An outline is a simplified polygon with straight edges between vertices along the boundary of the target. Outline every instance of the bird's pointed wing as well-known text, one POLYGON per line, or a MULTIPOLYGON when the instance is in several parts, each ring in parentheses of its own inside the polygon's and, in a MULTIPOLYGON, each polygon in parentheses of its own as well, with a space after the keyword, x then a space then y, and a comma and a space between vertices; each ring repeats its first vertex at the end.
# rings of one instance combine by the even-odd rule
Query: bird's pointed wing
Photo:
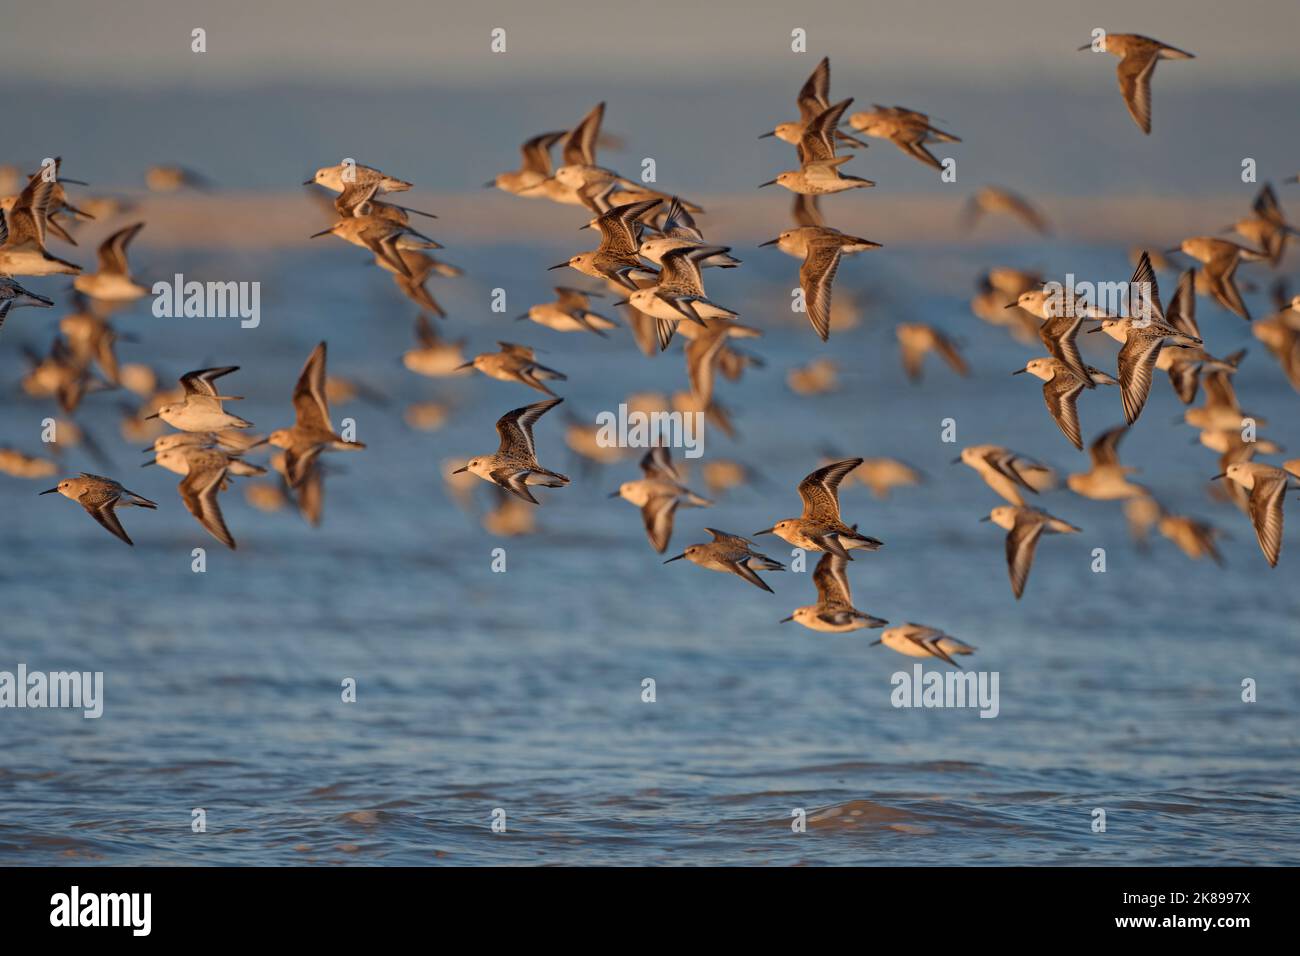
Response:
POLYGON ((596 147, 605 108, 603 100, 590 110, 579 123, 564 138, 562 146, 563 159, 566 165, 595 165, 596 155, 596 147))
POLYGON ((179 484, 179 492, 186 507, 205 529, 229 548, 236 549, 236 544, 226 525, 217 500, 218 491, 227 471, 226 467, 199 469, 192 468, 179 484))
POLYGON ((1036 546, 1044 525, 1043 520, 1035 515, 1027 515, 1022 511, 1018 515, 1012 528, 1008 533, 1006 539, 1006 556, 1010 578, 1014 596, 1018 599, 1022 596, 1032 564, 1036 546))
POLYGON ((854 469, 861 465, 864 459, 859 457, 847 459, 829 464, 812 472, 801 481, 797 489, 804 505, 803 517, 822 520, 839 518, 838 488, 843 478, 854 469))
POLYGON ((1091 443, 1089 450, 1090 459, 1094 467, 1119 464, 1118 453, 1117 449, 1120 441, 1127 433, 1129 425, 1112 427, 1101 434, 1091 443))
POLYGON ((1151 131, 1151 101, 1150 82, 1157 60, 1157 50, 1153 49, 1145 52, 1127 55, 1119 63, 1117 69, 1119 83, 1124 100, 1133 119, 1146 135, 1151 131))
POLYGON ((817 590, 819 603, 829 603, 851 605, 852 601, 850 586, 845 572, 846 563, 844 558, 831 552, 826 552, 819 561, 814 571, 813 580, 817 590))
MULTIPOLYGON (((545 413, 563 401, 558 397, 509 411, 498 420, 496 426, 500 439, 498 454, 516 459, 537 462, 532 431, 533 424, 545 413)), ((525 500, 531 499, 530 493, 525 500)))
POLYGON ((824 57, 805 82, 798 95, 797 101, 802 122, 806 124, 826 108, 829 103, 830 71, 829 57, 824 57))
POLYGON ((112 534, 129 545, 133 546, 133 542, 122 526, 115 510, 115 506, 119 499, 119 495, 112 495, 94 502, 81 501, 87 513, 112 534))
POLYGON ((1180 275, 1174 295, 1170 303, 1166 318, 1169 324, 1184 334, 1194 338, 1201 338, 1195 315, 1195 285, 1196 269, 1188 269, 1180 275))
POLYGON ((552 173, 552 165, 550 155, 550 150, 554 143, 566 135, 564 131, 545 133, 531 138, 521 145, 522 165, 522 170, 537 173, 545 177, 550 177, 552 173))
POLYGON ((295 410, 297 427, 332 432, 325 387, 326 375, 326 343, 322 341, 314 349, 306 361, 295 386, 292 402, 295 410))
POLYGON ((1077 408, 1077 397, 1084 387, 1083 383, 1067 370, 1061 370, 1043 385, 1043 393, 1045 402, 1049 411, 1061 430, 1076 448, 1082 449, 1081 431, 1077 408))
POLYGON ((112 234, 98 248, 98 267, 100 273, 123 275, 130 275, 127 259, 127 247, 144 226, 143 221, 124 228, 112 234))
POLYGON ((217 397, 218 392, 214 383, 215 379, 239 370, 238 366, 231 366, 197 370, 185 373, 179 380, 187 396, 217 397))
POLYGON ((1249 513, 1255 528, 1259 544, 1270 566, 1276 566, 1281 551, 1283 524, 1283 502, 1289 478, 1284 473, 1276 477, 1262 478, 1257 476, 1249 498, 1249 513))
POLYGON ((823 342, 829 338, 833 284, 842 255, 842 250, 837 240, 826 240, 817 240, 809 244, 807 255, 800 269, 800 282, 804 292, 804 303, 810 323, 823 342))
POLYGON ((757 587, 770 593, 774 593, 771 588, 747 565, 748 555, 737 558, 727 557, 720 559, 731 571, 757 587))
POLYGON ((1131 425, 1137 420, 1149 395, 1153 372, 1163 341, 1162 337, 1141 335, 1131 328, 1120 351, 1118 362, 1122 401, 1127 422, 1131 425))
POLYGON ((652 547, 659 553, 663 554, 669 543, 673 528, 673 517, 678 504, 678 499, 671 495, 651 497, 642 509, 642 515, 647 535, 652 547))
POLYGON ((671 460, 671 455, 669 450, 666 446, 658 445, 651 448, 641 460, 640 466, 646 478, 651 479, 661 478, 676 483, 680 483, 680 477, 671 460))

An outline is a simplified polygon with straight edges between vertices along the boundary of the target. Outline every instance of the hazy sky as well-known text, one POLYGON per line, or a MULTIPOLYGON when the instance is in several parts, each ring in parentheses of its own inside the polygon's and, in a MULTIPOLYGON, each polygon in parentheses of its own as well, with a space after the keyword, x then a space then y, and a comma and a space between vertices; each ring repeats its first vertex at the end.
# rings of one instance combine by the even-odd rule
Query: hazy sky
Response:
POLYGON ((11 4, 0 20, 0 77, 102 84, 253 84, 289 78, 304 82, 512 85, 527 77, 557 80, 616 76, 716 83, 720 74, 762 74, 791 69, 790 30, 806 29, 809 51, 800 60, 830 54, 839 68, 877 81, 888 74, 985 82, 1028 78, 1067 86, 1098 81, 1098 65, 1076 51, 1094 27, 1152 35, 1198 54, 1195 68, 1181 68, 1177 82, 1197 86, 1300 81, 1300 3, 1295 0, 1003 0, 728 0, 645 0, 521 0, 454 3, 419 0, 122 0, 118 2, 45 0, 11 4), (507 53, 489 53, 489 31, 496 26, 507 30, 507 53), (190 31, 197 26, 207 30, 208 53, 191 53, 190 31))
MULTIPOLYGON (((1088 4, 1055 0, 882 0, 581 2, 574 0, 450 3, 421 0, 255 0, 122 0, 118 2, 44 0, 13 5, 0 18, 0 73, 12 135, 0 147, 0 160, 32 169, 45 156, 64 155, 68 174, 104 186, 140 184, 150 162, 178 162, 201 171, 223 188, 292 189, 313 169, 351 155, 437 190, 477 190, 487 177, 517 164, 517 147, 528 135, 571 126, 598 100, 608 100, 606 126, 625 146, 601 152, 601 161, 627 172, 654 156, 663 186, 686 194, 750 190, 793 162, 793 149, 757 134, 795 115, 794 96, 822 54, 832 56, 832 97, 903 105, 927 111, 964 141, 939 152, 959 159, 961 191, 989 181, 1040 195, 1252 195, 1258 186, 1239 180, 1242 157, 1258 161, 1260 180, 1279 180, 1300 170, 1300 55, 1300 0, 1103 0, 1088 4), (1114 57, 1077 50, 1097 27, 1150 34, 1196 54, 1196 60, 1163 62, 1154 75, 1154 135, 1141 135, 1118 94, 1114 57), (790 31, 807 30, 808 53, 790 52, 790 31), (493 27, 506 29, 507 53, 489 52, 493 27), (207 30, 207 53, 191 53, 191 29, 207 30)), ((931 170, 878 142, 850 171, 878 181, 883 192, 948 192, 931 170)), ((1300 187, 1287 187, 1283 202, 1300 201, 1300 187)))

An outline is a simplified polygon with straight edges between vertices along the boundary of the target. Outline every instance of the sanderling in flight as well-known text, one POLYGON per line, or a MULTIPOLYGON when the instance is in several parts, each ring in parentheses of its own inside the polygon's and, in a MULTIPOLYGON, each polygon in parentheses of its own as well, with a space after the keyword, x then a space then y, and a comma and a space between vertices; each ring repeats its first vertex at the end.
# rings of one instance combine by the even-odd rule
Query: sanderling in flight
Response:
POLYGON ((625 301, 639 311, 656 318, 661 350, 666 348, 679 322, 684 318, 703 326, 705 319, 732 319, 737 317, 737 313, 715 304, 706 296, 699 266, 701 262, 713 256, 728 253, 729 246, 698 246, 680 248, 664 253, 658 284, 633 291, 625 301))
POLYGON ((1272 267, 1277 268, 1283 258, 1287 241, 1290 237, 1297 234, 1296 228, 1287 222, 1272 186, 1266 183, 1252 204, 1253 215, 1237 221, 1225 231, 1234 231, 1257 249, 1263 250, 1272 267))
POLYGON ((319 456, 324 450, 359 451, 366 447, 363 443, 345 440, 333 431, 325 388, 327 352, 326 342, 322 341, 313 350, 306 361, 295 386, 292 399, 295 412, 295 424, 289 428, 272 431, 267 439, 271 445, 285 450, 285 474, 292 488, 299 488, 319 456))
POLYGON ((126 489, 115 480, 83 472, 79 477, 64 479, 55 487, 38 493, 42 495, 56 492, 79 503, 101 526, 126 543, 133 546, 133 542, 122 526, 115 510, 120 507, 133 506, 156 509, 155 503, 126 489))
POLYGON ((152 165, 146 170, 145 179, 146 186, 150 191, 164 193, 174 192, 184 189, 206 190, 212 188, 212 183, 207 177, 196 171, 182 166, 171 164, 152 165))
MULTIPOLYGON (((54 175, 53 186, 49 194, 44 221, 44 227, 60 239, 72 245, 77 246, 76 240, 62 225, 60 216, 66 213, 70 220, 75 221, 94 220, 95 216, 72 205, 69 201, 63 183, 87 184, 78 180, 69 179, 61 177, 61 157, 55 157, 53 165, 54 175)), ((15 206, 23 201, 23 195, 0 196, 0 210, 6 215, 10 214, 15 206)), ((29 185, 34 181, 42 178, 45 173, 45 166, 28 178, 29 185)))
POLYGON ((1289 485, 1291 475, 1283 468, 1256 462, 1236 462, 1227 466, 1225 472, 1215 476, 1214 480, 1226 478, 1249 491, 1248 512, 1256 533, 1258 542, 1270 566, 1275 567, 1278 562, 1282 545, 1283 519, 1283 503, 1286 492, 1295 488, 1289 485))
POLYGON ((1179 246, 1168 250, 1170 253, 1181 252, 1195 259, 1203 264, 1202 278, 1209 293, 1221 306, 1247 321, 1251 321, 1251 317, 1235 281, 1235 271, 1242 260, 1253 261, 1267 258, 1266 254, 1230 241, 1210 236, 1185 238, 1179 246))
POLYGON ((1127 317, 1107 319, 1088 333, 1101 331, 1123 343, 1118 356, 1118 368, 1122 399, 1126 420, 1131 426, 1139 417, 1147 399, 1160 352, 1167 346, 1178 348, 1202 345, 1202 339, 1185 333, 1167 322, 1160 301, 1156 278, 1148 257, 1143 256, 1130 283, 1130 313, 1127 317), (1140 300, 1136 293, 1140 288, 1147 290, 1140 300))
POLYGON ((413 184, 409 182, 390 176, 375 168, 353 163, 341 164, 319 168, 310 179, 306 180, 303 185, 319 185, 334 192, 342 193, 350 187, 358 186, 364 187, 374 184, 380 193, 400 192, 409 190, 413 184))
POLYGON ((921 381, 924 358, 928 353, 935 352, 959 375, 965 377, 969 372, 968 366, 952 339, 934 326, 923 323, 899 323, 895 330, 900 349, 903 367, 909 380, 915 383, 921 381))
POLYGON ((884 627, 888 622, 853 607, 851 590, 846 573, 846 560, 838 555, 828 552, 821 557, 814 571, 813 578, 818 597, 817 603, 796 608, 790 617, 782 619, 781 623, 796 622, 811 630, 832 633, 845 633, 861 629, 884 627))
MULTIPOLYGON (((1044 382, 1042 390, 1047 409, 1062 432, 1076 448, 1082 449, 1082 436, 1076 400, 1087 385, 1064 362, 1052 357, 1039 357, 1028 361, 1024 368, 1017 370, 1011 374, 1029 373, 1044 382)), ((1085 366, 1086 373, 1094 385, 1119 385, 1118 380, 1106 373, 1091 366, 1085 366)))
POLYGON ((853 549, 878 550, 884 542, 859 532, 841 520, 838 488, 842 479, 865 460, 859 457, 835 462, 819 468, 808 475, 799 483, 798 491, 803 503, 802 517, 782 520, 754 535, 774 534, 791 544, 806 550, 830 552, 852 560, 848 552, 853 549))
MULTIPOLYGON (((1151 101, 1150 82, 1157 61, 1161 59, 1193 59, 1193 55, 1148 37, 1136 34, 1108 34, 1101 39, 1100 51, 1121 57, 1117 70, 1120 88, 1127 107, 1134 121, 1146 135, 1151 132, 1151 101)), ((1080 51, 1093 51, 1093 43, 1079 47, 1080 51)))
POLYGON ((553 287, 558 297, 554 302, 536 304, 530 307, 527 313, 517 317, 517 321, 529 320, 552 330, 562 332, 590 332, 606 338, 606 330, 616 328, 617 323, 590 309, 590 297, 600 297, 601 293, 584 291, 572 287, 553 287))
POLYGON ((1128 476, 1138 469, 1120 464, 1118 456, 1118 445, 1128 431, 1129 425, 1121 425, 1102 432, 1089 446, 1090 468, 1087 472, 1074 473, 1067 476, 1067 486, 1076 493, 1084 497, 1096 500, 1114 500, 1125 499, 1150 494, 1145 487, 1128 481, 1128 476))
POLYGON ((559 140, 566 135, 565 131, 546 133, 529 138, 520 147, 522 162, 518 170, 503 172, 484 184, 484 188, 498 188, 508 193, 539 198, 545 198, 535 189, 553 176, 550 148, 559 140))
POLYGON ((127 259, 127 247, 144 226, 143 221, 116 231, 101 244, 98 250, 98 272, 78 274, 73 281, 74 288, 93 299, 115 301, 130 301, 145 295, 149 290, 133 281, 127 259))
POLYGON ((960 668, 951 655, 968 655, 974 653, 977 648, 934 628, 913 623, 887 628, 877 641, 872 642, 872 646, 880 644, 907 656, 918 657, 933 657, 960 668))
POLYGON ((1019 299, 1026 292, 1041 291, 1043 284, 1041 276, 1014 268, 996 267, 988 270, 979 277, 977 294, 971 300, 971 310, 977 317, 990 324, 1008 329, 1013 338, 1024 344, 1030 344, 1038 338, 1041 321, 1038 317, 1020 306, 1019 299))
MULTIPOLYGON (((698 229, 692 216, 685 210, 679 198, 673 197, 669 206, 659 235, 643 239, 639 247, 639 255, 660 266, 664 254, 675 249, 695 247, 706 245, 702 232, 698 229)), ((701 268, 710 267, 734 268, 742 262, 726 253, 720 253, 705 259, 699 263, 701 268)), ((596 225, 598 220, 593 220, 591 225, 596 225)))
POLYGON ((609 497, 620 497, 641 509, 646 533, 652 547, 659 553, 663 553, 669 544, 672 533, 675 510, 679 505, 701 507, 711 506, 714 502, 687 489, 672 462, 669 450, 663 446, 655 446, 643 457, 640 466, 645 478, 624 482, 609 497))
POLYGON ((848 122, 853 129, 867 136, 889 140, 906 154, 933 168, 942 169, 942 164, 923 145, 929 142, 959 143, 962 139, 932 126, 928 114, 897 106, 888 108, 875 103, 873 111, 862 111, 850 115, 848 122))
POLYGON ((416 319, 415 334, 418 347, 404 351, 402 358, 403 364, 408 370, 427 377, 443 377, 457 375, 463 368, 464 357, 463 353, 464 339, 451 342, 442 339, 423 313, 416 319))
POLYGON ((708 569, 737 575, 755 586, 770 593, 774 593, 755 571, 768 571, 785 570, 784 565, 756 551, 753 542, 745 538, 709 528, 703 529, 713 537, 712 542, 689 545, 681 555, 665 560, 665 564, 685 558, 695 564, 708 569))
POLYGON ((228 400, 241 400, 242 396, 220 396, 214 383, 217 378, 238 371, 239 367, 231 366, 196 370, 182 375, 180 382, 184 390, 184 398, 178 402, 170 402, 159 407, 158 411, 146 418, 159 418, 182 431, 199 432, 209 432, 229 428, 252 428, 252 423, 223 411, 222 402, 228 400))
POLYGON ((1042 533, 1078 533, 1081 529, 1036 508, 1003 505, 995 508, 980 521, 990 521, 1008 532, 1006 539, 1006 559, 1013 593, 1017 601, 1021 598, 1031 569, 1038 540, 1042 533))
POLYGON ((1221 566, 1225 563, 1217 547, 1217 539, 1225 533, 1210 524, 1185 516, 1167 513, 1162 510, 1157 521, 1157 528, 1162 536, 1175 544, 1188 558, 1195 560, 1208 557, 1221 566))
POLYGON ((800 169, 783 171, 773 180, 760 184, 760 188, 772 185, 779 185, 793 192, 808 195, 819 195, 840 192, 856 188, 873 187, 875 183, 864 178, 842 174, 838 168, 852 156, 835 156, 836 128, 844 112, 852 101, 851 97, 829 107, 808 122, 799 140, 798 147, 800 169))
POLYGON ((510 410, 495 423, 501 441, 495 453, 473 457, 454 473, 469 472, 533 504, 539 503, 528 489, 529 484, 554 488, 563 487, 571 481, 568 477, 541 467, 537 459, 532 429, 536 421, 549 410, 562 402, 562 398, 553 398, 535 404, 510 410))
MULTIPOLYGON (((760 135, 760 139, 775 137, 789 144, 798 145, 807 125, 831 105, 829 97, 830 77, 830 63, 828 57, 823 57, 800 90, 796 101, 800 114, 800 121, 779 123, 774 129, 760 135)), ((836 138, 847 145, 866 147, 865 143, 842 131, 836 129, 836 138)))
POLYGON ((1039 462, 1001 446, 985 444, 963 448, 958 458, 952 460, 952 464, 965 464, 975 470, 980 476, 995 492, 1014 505, 1021 506, 1025 504, 1021 489, 1035 493, 1055 485, 1055 475, 1051 469, 1039 462))
POLYGON ((340 219, 327 229, 312 234, 311 238, 334 235, 350 243, 369 250, 378 260, 403 277, 412 278, 411 270, 401 253, 406 250, 442 249, 440 244, 406 225, 374 215, 340 219))
POLYGON ((544 379, 566 381, 567 376, 536 361, 533 347, 498 341, 500 351, 480 354, 457 368, 473 368, 491 378, 501 381, 518 382, 553 397, 555 393, 543 383, 544 379))
POLYGON ((1041 235, 1049 235, 1051 230, 1046 219, 1035 207, 1022 197, 1001 187, 985 186, 968 200, 961 213, 960 226, 969 232, 985 214, 1005 214, 1020 220, 1041 235))
POLYGON ((654 271, 643 265, 638 257, 639 231, 642 226, 641 218, 663 200, 655 198, 614 207, 597 217, 595 223, 601 234, 601 241, 597 249, 572 256, 564 262, 549 267, 548 271, 569 267, 589 276, 618 284, 630 290, 636 290, 633 276, 654 276, 654 271))
POLYGON ((45 246, 47 221, 57 182, 38 175, 33 177, 7 214, 0 212, 0 275, 41 276, 55 274, 78 274, 82 267, 47 253, 45 246))
POLYGON ((237 545, 225 522, 217 500, 217 493, 228 488, 227 474, 254 475, 265 474, 267 469, 240 461, 237 457, 216 448, 190 444, 185 444, 159 451, 154 459, 144 465, 156 464, 183 477, 177 487, 185 506, 206 531, 233 551, 237 545))

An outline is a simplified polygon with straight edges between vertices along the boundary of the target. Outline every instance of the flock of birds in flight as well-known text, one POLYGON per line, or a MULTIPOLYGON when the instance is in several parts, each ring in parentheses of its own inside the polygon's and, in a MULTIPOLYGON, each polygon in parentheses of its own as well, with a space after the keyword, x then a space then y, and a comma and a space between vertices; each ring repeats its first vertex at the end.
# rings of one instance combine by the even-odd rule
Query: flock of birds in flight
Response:
MULTIPOLYGON (((1241 410, 1233 387, 1245 351, 1220 358, 1208 352, 1194 313, 1198 293, 1251 323, 1235 274, 1242 260, 1280 264, 1294 229, 1286 220, 1271 186, 1263 187, 1249 214, 1230 227, 1244 242, 1213 236, 1188 237, 1175 249, 1201 264, 1180 274, 1167 310, 1161 302, 1155 268, 1169 268, 1164 254, 1137 249, 1127 308, 1112 315, 1091 301, 1053 295, 1042 276, 1011 268, 991 268, 982 278, 971 311, 1025 343, 1041 342, 1048 353, 1017 369, 1040 380, 1047 410, 1069 443, 1083 449, 1078 399, 1102 387, 1117 387, 1126 424, 1105 431, 1089 445, 1090 469, 1067 477, 1068 488, 1086 498, 1123 501, 1131 530, 1143 542, 1154 527, 1190 556, 1219 560, 1217 528, 1167 510, 1118 458, 1118 445, 1143 412, 1156 370, 1165 371, 1201 444, 1220 456, 1219 491, 1247 513, 1270 567, 1281 552, 1284 498, 1300 459, 1269 465, 1253 458, 1282 451, 1275 443, 1242 430, 1265 423, 1241 410), (1076 339, 1079 332, 1102 332, 1120 344, 1115 375, 1084 363, 1076 339)), ((366 447, 335 432, 329 402, 357 397, 363 387, 326 375, 326 343, 312 349, 291 396, 295 423, 259 437, 250 422, 227 411, 219 381, 238 367, 199 368, 180 377, 180 389, 163 389, 149 367, 117 363, 112 311, 148 293, 132 276, 126 253, 145 223, 119 228, 98 247, 98 269, 91 274, 46 249, 51 237, 76 245, 69 225, 120 211, 113 200, 73 205, 57 161, 29 177, 21 190, 0 200, 0 326, 14 307, 53 307, 54 300, 26 289, 13 277, 73 275, 76 311, 62 319, 49 355, 30 354, 24 389, 33 396, 54 398, 69 416, 91 390, 123 387, 142 398, 122 422, 126 437, 150 436, 151 463, 178 474, 183 504, 212 536, 235 549, 217 499, 233 478, 269 474, 244 458, 269 445, 280 484, 263 483, 249 501, 270 511, 291 500, 313 525, 321 519, 325 451, 359 451, 366 447), (156 435, 158 420, 176 430, 156 435)), ((731 247, 708 241, 694 219, 701 207, 597 164, 605 106, 601 102, 572 129, 535 135, 522 144, 522 164, 485 184, 513 195, 584 207, 600 243, 555 265, 599 282, 603 290, 558 286, 555 301, 534 305, 520 317, 554 331, 607 335, 618 323, 594 310, 592 300, 613 293, 637 344, 647 355, 667 349, 678 332, 684 339, 689 392, 633 397, 628 404, 706 413, 711 424, 730 432, 729 416, 713 395, 716 374, 734 380, 761 361, 735 343, 762 335, 705 292, 707 270, 740 267, 731 247)), ((538 419, 563 401, 550 387, 567 376, 539 362, 533 347, 502 341, 497 351, 465 358, 462 343, 442 340, 428 318, 446 315, 426 286, 430 277, 462 274, 432 254, 441 245, 412 226, 412 217, 433 215, 390 201, 413 184, 368 166, 346 163, 319 169, 307 183, 333 193, 331 226, 319 232, 365 248, 419 310, 415 347, 402 357, 408 370, 434 378, 476 372, 545 393, 546 399, 501 416, 496 451, 444 463, 444 477, 462 502, 470 476, 493 484, 499 503, 485 524, 497 534, 532 530, 533 487, 561 488, 571 479, 540 464, 532 430, 538 419)), ((794 193, 793 226, 765 244, 801 261, 799 282, 807 318, 821 341, 832 332, 832 286, 842 257, 881 246, 826 224, 819 197, 875 185, 842 169, 869 138, 888 140, 921 164, 943 168, 926 144, 962 142, 934 125, 927 114, 897 106, 850 113, 851 99, 831 102, 829 59, 823 59, 798 93, 799 117, 762 134, 796 146, 799 166, 766 182, 794 193)), ((875 551, 883 544, 840 516, 839 487, 852 476, 882 496, 924 477, 901 460, 830 456, 798 484, 803 512, 757 532, 822 555, 812 575, 818 599, 784 619, 817 631, 840 633, 889 624, 855 607, 846 571, 854 550, 875 551)), ((1051 467, 1003 446, 965 447, 958 457, 1006 501, 983 518, 1006 531, 1006 560, 1013 594, 1021 598, 1041 535, 1081 530, 1026 501, 1058 483, 1051 467)), ((640 509, 651 548, 666 553, 678 507, 708 507, 713 501, 689 489, 666 447, 653 447, 641 461, 642 478, 623 482, 613 494, 640 509)), ((1125 104, 1144 134, 1151 130, 1150 79, 1159 59, 1189 59, 1192 55, 1143 36, 1110 34, 1103 49, 1121 56, 1118 73, 1125 104)), ((759 573, 785 569, 747 537, 707 528, 712 541, 690 545, 676 557, 772 591, 759 573)), ((123 507, 158 507, 115 480, 84 472, 45 491, 75 500, 110 533, 132 545, 116 513, 123 507)), ((1253 322, 1253 333, 1280 362, 1292 386, 1300 392, 1300 295, 1288 298, 1278 282, 1273 315, 1253 322)), ((916 381, 930 352, 964 376, 969 370, 955 342, 931 324, 901 322, 896 329, 904 370, 916 381)), ((885 629, 879 642, 904 654, 953 661, 975 648, 935 628, 910 623, 885 629)), ((1044 235, 1048 222, 1027 200, 1001 188, 984 187, 963 211, 968 226, 983 214, 1010 214, 1044 235)), ((623 450, 600 447, 590 425, 570 419, 565 438, 572 452, 601 464, 617 461, 623 450)), ((55 462, 0 448, 0 471, 36 479, 55 473, 55 462)), ((757 477, 737 461, 706 463, 703 476, 714 494, 757 477)), ((147 176, 151 189, 170 190, 204 184, 194 173, 161 166, 147 176)), ((61 446, 81 442, 102 458, 90 435, 70 420, 59 422, 61 446)), ((406 420, 418 427, 437 427, 443 410, 411 407, 406 420)), ((824 388, 825 369, 804 370, 807 391, 824 388)))

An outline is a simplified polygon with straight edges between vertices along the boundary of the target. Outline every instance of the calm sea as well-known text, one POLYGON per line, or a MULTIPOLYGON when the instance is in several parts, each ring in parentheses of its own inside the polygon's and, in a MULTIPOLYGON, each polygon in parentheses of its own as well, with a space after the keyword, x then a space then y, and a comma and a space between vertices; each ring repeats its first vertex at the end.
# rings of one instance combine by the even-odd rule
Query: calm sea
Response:
MULTIPOLYGON (((861 324, 822 343, 783 315, 798 264, 770 250, 736 247, 746 267, 710 278, 710 291, 768 333, 748 346, 768 363, 718 391, 740 429, 738 441, 708 430, 704 457, 742 459, 766 480, 679 515, 670 554, 704 537, 704 525, 746 534, 798 511, 795 485, 824 451, 903 457, 930 479, 881 503, 859 485, 843 492, 844 515, 887 544, 849 566, 856 605, 891 621, 930 623, 979 646, 968 667, 999 674, 999 714, 891 706, 891 676, 914 662, 871 643, 873 631, 829 637, 778 621, 815 597, 809 574, 769 573, 775 596, 684 562, 664 566, 647 544, 637 510, 606 495, 637 472, 634 462, 586 473, 562 445, 562 410, 589 420, 633 391, 684 388, 681 349, 647 360, 622 329, 603 341, 511 320, 549 292, 545 267, 568 254, 568 226, 544 248, 519 237, 490 248, 456 245, 452 223, 434 230, 469 276, 434 282, 452 317, 439 328, 477 353, 501 338, 545 347, 567 402, 537 427, 541 463, 575 477, 570 488, 542 491, 537 535, 494 539, 448 498, 438 473, 441 460, 495 449, 494 419, 539 395, 485 378, 425 380, 400 367, 415 313, 357 249, 338 243, 256 259, 221 250, 140 250, 140 274, 262 281, 262 326, 244 331, 234 320, 154 319, 145 301, 119 315, 122 360, 148 362, 170 377, 203 365, 242 365, 225 388, 247 398, 234 409, 264 430, 290 423, 293 379, 316 341, 329 340, 329 372, 367 384, 386 400, 338 405, 333 416, 354 418, 366 453, 329 456, 324 525, 314 531, 289 509, 269 516, 247 506, 238 480, 221 502, 240 550, 221 549, 182 508, 172 474, 149 468, 116 428, 122 393, 92 393, 77 416, 112 456, 111 468, 70 450, 63 470, 108 473, 161 506, 122 512, 137 547, 124 548, 65 498, 35 494, 52 483, 0 477, 0 669, 103 671, 106 702, 98 721, 67 710, 0 710, 0 861, 12 864, 1228 864, 1300 862, 1298 517, 1292 516, 1280 568, 1267 568, 1245 515, 1206 495, 1217 457, 1195 444, 1163 374, 1121 454, 1170 507, 1226 528, 1225 567, 1192 562, 1161 538, 1144 554, 1130 543, 1119 506, 1054 490, 1037 502, 1085 531, 1042 541, 1024 600, 1011 598, 1000 530, 977 520, 1000 500, 968 469, 948 464, 963 444, 1002 443, 1072 472, 1085 464, 1048 418, 1037 382, 1008 374, 1035 353, 971 317, 966 303, 980 266, 998 261, 1099 279, 1127 278, 1124 250, 1057 246, 892 249, 845 262, 836 290, 872 290, 861 324), (891 326, 905 320, 934 322, 962 340, 973 368, 967 380, 933 364, 919 387, 903 380, 891 326), (840 364, 838 392, 798 398, 783 383, 788 369, 824 355, 840 364), (406 404, 438 399, 455 408, 438 432, 413 432, 401 419, 406 404), (508 290, 507 314, 487 310, 492 287, 508 290), (192 548, 207 548, 207 572, 191 572, 192 548), (945 418, 956 420, 957 445, 940 441, 945 418), (492 572, 492 550, 506 549, 507 572, 492 572), (1242 703, 1243 680, 1257 682, 1258 702, 1242 703), (341 702, 344 679, 356 679, 356 703, 341 702), (206 811, 206 833, 192 832, 194 809, 206 811), (642 702, 643 679, 655 680, 656 701, 642 702), (1095 548, 1105 548, 1106 572, 1093 572, 1095 548)), ((1237 387, 1245 409, 1271 421, 1264 433, 1300 450, 1295 394, 1241 321, 1202 301, 1201 326, 1215 354, 1250 347, 1237 387)), ((53 408, 21 394, 22 344, 47 348, 57 312, 16 311, 0 336, 0 443, 39 453, 40 422, 53 408)), ((1080 402, 1086 438, 1123 420, 1117 391, 1098 389, 1080 402)), ((1089 341, 1088 360, 1114 370, 1113 346, 1089 341)), ((769 553, 789 561, 789 548, 768 537, 769 553)), ((66 300, 60 280, 33 284, 66 300)))

